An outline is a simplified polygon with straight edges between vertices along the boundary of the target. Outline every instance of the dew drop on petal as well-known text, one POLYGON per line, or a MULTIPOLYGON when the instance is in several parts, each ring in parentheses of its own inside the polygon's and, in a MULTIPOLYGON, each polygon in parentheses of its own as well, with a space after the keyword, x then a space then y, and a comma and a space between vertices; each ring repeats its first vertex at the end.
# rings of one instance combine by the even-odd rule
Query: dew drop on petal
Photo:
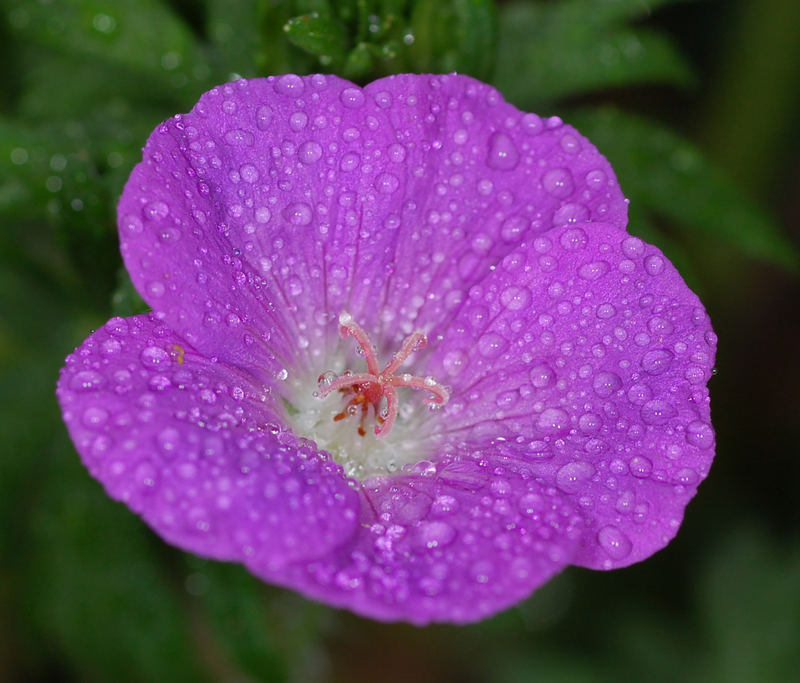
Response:
POLYGON ((340 95, 340 102, 347 108, 353 109, 361 107, 365 103, 365 99, 362 89, 351 87, 343 89, 340 95))
POLYGON ((91 370, 85 370, 75 374, 70 381, 70 386, 73 390, 82 392, 95 391, 101 389, 105 384, 105 378, 98 372, 91 370))
POLYGON ((686 438, 687 442, 702 449, 706 449, 711 448, 714 444, 714 432, 710 425, 701 421, 691 421, 687 427, 686 432, 686 438))
POLYGON ((516 146, 509 136, 502 132, 497 131, 492 134, 489 141, 489 149, 486 163, 491 168, 498 170, 510 170, 516 167, 519 161, 519 152, 516 146))
POLYGON ((275 92, 281 95, 286 95, 292 97, 298 97, 303 93, 305 86, 303 80, 299 76, 292 74, 286 74, 277 79, 274 85, 275 92))
POLYGON ((589 463, 584 461, 576 461, 565 464, 561 467, 556 474, 556 486, 564 492, 569 494, 578 492, 582 489, 584 482, 591 478, 595 471, 594 467, 589 463))
POLYGON ((560 240, 561 246, 568 251, 577 251, 585 248, 588 242, 588 237, 585 231, 581 228, 573 228, 567 230, 561 235, 560 240))
POLYGON ((597 536, 599 544, 608 555, 613 559, 620 560, 628 556, 632 550, 632 544, 629 538, 621 530, 614 526, 609 525, 600 529, 597 536))
POLYGON ((557 198, 565 198, 571 196, 574 190, 574 181, 571 172, 565 168, 556 168, 548 171, 542 176, 542 184, 546 192, 557 198))
POLYGON ((642 367, 649 375, 659 375, 663 373, 669 368, 674 356, 672 352, 667 349, 655 349, 646 353, 642 359, 642 367))
POLYGON ((321 145, 315 141, 305 141, 300 147, 298 151, 298 157, 302 163, 309 165, 315 163, 322 157, 323 151, 321 145))
POLYGON ((677 413, 676 409, 669 403, 662 400, 656 399, 647 402, 643 405, 640 412, 641 418, 645 424, 656 426, 664 425, 670 421, 677 413))
POLYGON ((256 112, 256 124, 259 130, 265 131, 270 127, 273 117, 273 110, 267 105, 261 105, 256 112))
POLYGON ((547 408, 538 416, 537 425, 540 430, 547 434, 562 434, 569 430, 570 422, 568 413, 564 410, 560 408, 547 408))
POLYGON ((297 203, 291 204, 283 211, 283 216, 286 221, 296 226, 306 226, 310 224, 312 219, 313 213, 311 207, 302 201, 297 203))
POLYGON ((143 365, 147 368, 153 369, 165 367, 169 363, 170 359, 169 354, 162 348, 155 346, 148 346, 140 353, 140 359, 143 365))

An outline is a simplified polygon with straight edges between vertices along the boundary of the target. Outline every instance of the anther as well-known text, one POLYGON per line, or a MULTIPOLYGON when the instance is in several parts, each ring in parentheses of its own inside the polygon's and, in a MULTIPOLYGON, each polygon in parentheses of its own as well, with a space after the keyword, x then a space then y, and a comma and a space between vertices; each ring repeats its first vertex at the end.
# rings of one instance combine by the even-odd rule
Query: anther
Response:
POLYGON ((416 330, 406 338, 401 348, 384 369, 380 370, 376 354, 367 334, 353 319, 349 313, 343 312, 339 317, 340 331, 344 337, 353 337, 363 352, 367 367, 367 373, 346 373, 334 379, 332 373, 325 373, 319 377, 319 397, 323 398, 335 391, 353 395, 342 412, 336 414, 332 420, 339 421, 361 411, 361 417, 358 431, 361 436, 365 435, 364 423, 368 415, 369 405, 373 408, 377 424, 373 430, 377 438, 384 438, 389 434, 397 418, 399 405, 396 387, 407 387, 426 391, 432 395, 424 400, 424 404, 440 407, 447 403, 449 396, 448 390, 430 376, 420 377, 405 373, 399 376, 395 374, 410 354, 425 347, 428 339, 422 330, 416 330), (386 399, 386 414, 381 414, 381 404, 386 399))

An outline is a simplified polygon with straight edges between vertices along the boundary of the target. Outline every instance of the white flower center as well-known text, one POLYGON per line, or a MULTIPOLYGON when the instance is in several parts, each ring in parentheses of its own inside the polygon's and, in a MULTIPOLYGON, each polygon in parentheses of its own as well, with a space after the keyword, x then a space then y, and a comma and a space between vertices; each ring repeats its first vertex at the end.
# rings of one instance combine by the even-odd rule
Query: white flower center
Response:
POLYGON ((396 472, 404 466, 425 460, 433 453, 439 441, 432 426, 431 411, 445 404, 449 398, 448 391, 431 377, 420 377, 405 373, 398 373, 401 365, 411 353, 425 346, 427 340, 423 332, 418 330, 408 337, 400 350, 381 371, 374 349, 366 334, 348 313, 342 313, 339 319, 342 336, 352 336, 359 345, 367 367, 365 372, 345 371, 346 363, 342 348, 325 364, 328 369, 319 376, 293 377, 288 384, 291 398, 286 401, 287 420, 298 435, 314 440, 320 448, 329 452, 344 468, 347 475, 360 480, 396 472), (424 401, 404 399, 415 390, 429 394, 424 401))

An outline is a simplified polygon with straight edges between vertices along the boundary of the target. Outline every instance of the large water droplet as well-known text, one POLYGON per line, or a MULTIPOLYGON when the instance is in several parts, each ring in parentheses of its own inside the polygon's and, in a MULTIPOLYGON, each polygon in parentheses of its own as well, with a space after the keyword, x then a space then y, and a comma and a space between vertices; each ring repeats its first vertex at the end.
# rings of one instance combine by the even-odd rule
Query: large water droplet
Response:
POLYGON ((583 461, 576 461, 563 465, 556 474, 556 485, 564 492, 570 494, 579 492, 583 487, 584 483, 592 477, 595 471, 594 467, 590 463, 583 461))
POLYGON ((303 80, 299 76, 292 74, 287 74, 278 78, 274 85, 274 89, 278 94, 293 97, 298 97, 303 93, 305 86, 303 80))
POLYGON ((629 538, 621 530, 614 526, 609 525, 600 529, 597 536, 599 544, 612 559, 620 560, 628 556, 632 550, 632 544, 629 538))
POLYGON ((540 430, 547 434, 563 434, 569 430, 570 422, 568 413, 564 410, 560 408, 546 408, 539 416, 537 420, 537 425, 540 430))
POLYGON ((571 172, 565 168, 556 168, 548 171, 542 176, 542 184, 546 192, 557 198, 565 198, 570 196, 574 190, 574 181, 571 172))
POLYGON ((519 152, 516 146, 509 136, 502 132, 497 131, 492 134, 489 141, 489 147, 487 159, 487 165, 491 168, 498 170, 510 170, 516 167, 519 161, 519 152))

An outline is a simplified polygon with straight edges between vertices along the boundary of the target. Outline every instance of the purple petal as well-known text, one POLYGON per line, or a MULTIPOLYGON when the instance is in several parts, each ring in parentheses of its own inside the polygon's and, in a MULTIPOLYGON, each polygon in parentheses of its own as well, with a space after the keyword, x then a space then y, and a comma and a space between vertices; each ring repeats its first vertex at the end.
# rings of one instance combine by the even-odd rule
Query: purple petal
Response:
POLYGON ((508 465, 507 461, 488 452, 446 457, 436 464, 420 463, 411 474, 367 481, 362 488, 362 516, 358 537, 329 555, 308 563, 296 563, 273 573, 251 563, 249 568, 266 579, 286 585, 332 605, 346 607, 365 616, 383 620, 405 619, 421 625, 433 621, 467 622, 478 620, 518 602, 570 563, 581 536, 581 516, 555 492, 508 465))
POLYGON ((429 372, 453 386, 452 398, 441 417, 452 437, 474 443, 501 442, 526 460, 536 474, 559 489, 585 516, 587 531, 575 563, 594 568, 613 568, 641 560, 665 545, 677 533, 684 508, 709 470, 715 452, 706 384, 712 373, 716 340, 703 307, 661 252, 613 226, 594 224, 591 230, 578 227, 557 228, 508 255, 493 274, 470 290, 470 297, 436 351, 429 372))
POLYGON ((152 135, 122 197, 119 210, 123 254, 137 288, 162 319, 206 354, 278 373, 321 352, 322 341, 335 342, 336 316, 348 309, 382 346, 393 346, 415 326, 443 330, 469 287, 523 240, 559 224, 603 220, 625 225, 628 210, 610 165, 585 138, 555 117, 544 120, 506 104, 495 89, 465 76, 394 76, 372 83, 363 90, 335 76, 273 77, 224 85, 205 94, 191 113, 168 120, 152 135))
POLYGON ((313 443, 300 440, 276 426, 267 391, 244 372, 221 363, 210 363, 151 315, 125 319, 115 318, 88 338, 68 360, 60 378, 57 393, 69 431, 87 468, 105 487, 110 497, 123 501, 167 541, 189 551, 219 559, 256 562, 266 567, 323 554, 352 535, 359 501, 338 467, 320 455, 313 443))

